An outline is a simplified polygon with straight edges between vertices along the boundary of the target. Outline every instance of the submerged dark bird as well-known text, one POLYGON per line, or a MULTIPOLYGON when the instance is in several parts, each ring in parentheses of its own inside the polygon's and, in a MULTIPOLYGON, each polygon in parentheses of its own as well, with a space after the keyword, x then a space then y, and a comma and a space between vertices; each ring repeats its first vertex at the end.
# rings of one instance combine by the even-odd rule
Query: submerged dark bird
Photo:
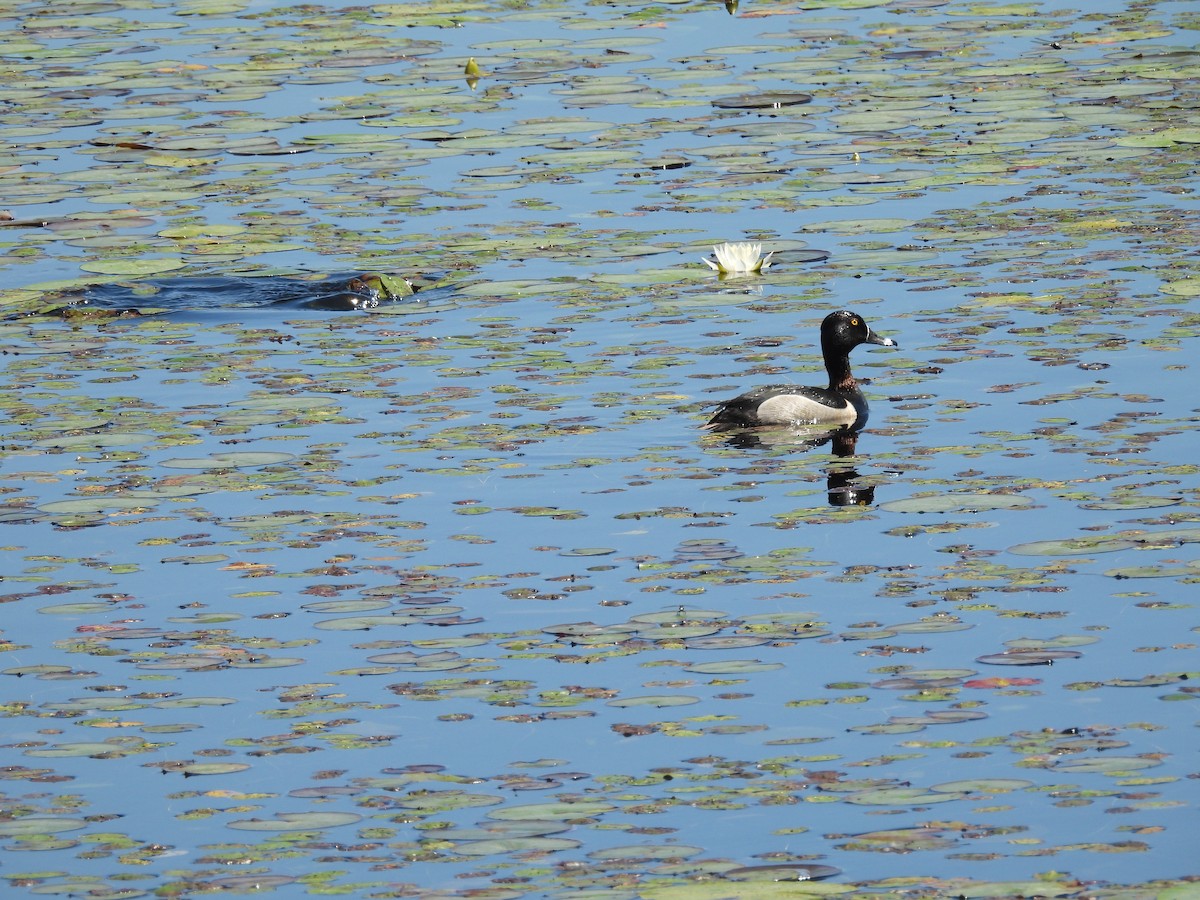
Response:
POLYGON ((821 324, 821 345, 829 380, 829 387, 790 385, 768 385, 753 389, 721 404, 713 417, 703 428, 720 431, 758 426, 815 426, 842 427, 855 430, 864 426, 868 413, 868 404, 849 368, 849 351, 863 343, 892 347, 899 346, 893 339, 878 336, 858 314, 844 310, 829 314, 821 324))

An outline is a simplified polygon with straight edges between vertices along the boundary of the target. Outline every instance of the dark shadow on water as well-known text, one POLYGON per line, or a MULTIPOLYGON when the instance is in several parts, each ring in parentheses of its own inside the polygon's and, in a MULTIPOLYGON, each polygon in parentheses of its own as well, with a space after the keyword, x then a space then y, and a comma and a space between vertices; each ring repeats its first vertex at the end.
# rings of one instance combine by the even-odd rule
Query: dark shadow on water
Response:
POLYGON ((330 275, 253 277, 243 276, 194 276, 96 284, 46 297, 50 307, 40 314, 59 315, 68 319, 96 314, 135 316, 164 311, 177 312, 248 310, 311 310, 335 312, 351 312, 410 306, 420 307, 450 303, 452 288, 430 287, 426 289, 394 276, 363 274, 334 274, 330 275))

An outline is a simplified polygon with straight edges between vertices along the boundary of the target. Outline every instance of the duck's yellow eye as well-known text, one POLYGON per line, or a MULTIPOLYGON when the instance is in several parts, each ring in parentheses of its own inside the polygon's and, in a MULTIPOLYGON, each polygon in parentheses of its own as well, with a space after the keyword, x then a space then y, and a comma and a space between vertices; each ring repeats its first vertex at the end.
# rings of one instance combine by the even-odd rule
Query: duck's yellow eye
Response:
POLYGON ((851 319, 851 324, 855 326, 859 325, 860 324, 859 319, 855 317, 851 319))

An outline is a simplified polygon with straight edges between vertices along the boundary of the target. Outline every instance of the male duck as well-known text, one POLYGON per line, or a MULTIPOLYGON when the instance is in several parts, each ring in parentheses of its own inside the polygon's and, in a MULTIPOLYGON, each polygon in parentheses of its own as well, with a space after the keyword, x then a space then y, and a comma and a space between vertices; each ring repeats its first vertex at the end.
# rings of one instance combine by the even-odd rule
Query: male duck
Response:
POLYGON ((769 385, 753 389, 721 404, 713 417, 703 428, 720 431, 757 426, 817 426, 842 427, 856 430, 866 425, 868 404, 851 372, 848 355, 853 348, 864 343, 892 347, 899 346, 893 339, 878 336, 858 314, 844 310, 829 314, 821 324, 821 346, 830 381, 828 388, 794 385, 769 385))

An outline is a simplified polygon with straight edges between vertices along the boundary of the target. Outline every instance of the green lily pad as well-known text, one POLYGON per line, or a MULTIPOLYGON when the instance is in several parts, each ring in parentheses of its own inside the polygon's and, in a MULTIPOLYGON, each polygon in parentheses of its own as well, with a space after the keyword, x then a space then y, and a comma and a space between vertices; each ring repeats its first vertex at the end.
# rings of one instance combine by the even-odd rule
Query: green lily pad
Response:
POLYGON ((549 821, 586 819, 605 814, 616 809, 614 805, 600 801, 584 801, 575 802, 555 802, 510 806, 487 813, 488 819, 507 820, 545 820, 549 821))
POLYGON ((35 441, 34 446, 79 452, 141 446, 156 439, 153 435, 137 432, 106 431, 85 434, 63 435, 35 441))
POLYGON ((728 613, 716 610, 696 609, 679 609, 639 614, 630 617, 630 622, 657 624, 667 626, 678 626, 683 627, 699 621, 719 620, 728 618, 728 613))
POLYGON ((685 671, 698 674, 719 675, 729 675, 746 674, 773 671, 784 667, 782 663, 772 663, 755 660, 731 660, 729 661, 693 664, 684 667, 685 671))
POLYGON ((938 620, 934 619, 916 622, 890 625, 886 628, 896 634, 925 634, 952 633, 971 629, 975 627, 968 623, 950 620, 938 620))
POLYGON ((1119 551, 1129 549, 1137 546, 1136 542, 1120 536, 1089 536, 1069 539, 1033 541, 1009 547, 1009 552, 1021 555, 1048 556, 1070 556, 1119 551))
POLYGON ((189 469, 239 468, 268 466, 290 461, 296 458, 294 454, 274 451, 230 451, 217 453, 202 457, 181 457, 162 460, 157 464, 166 468, 189 469))
POLYGON ((177 770, 187 776, 200 776, 225 775, 245 771, 251 768, 248 764, 240 763, 188 763, 177 770))
POLYGON ((1179 497, 1152 497, 1141 495, 1126 495, 1119 497, 1113 497, 1106 500, 1089 502, 1080 504, 1082 509, 1111 510, 1144 509, 1161 508, 1179 505, 1183 498, 1179 497))
POLYGON ((777 883, 808 882, 831 877, 841 874, 842 870, 832 866, 816 864, 782 863, 756 866, 738 867, 721 872, 721 878, 739 882, 760 882, 777 883))
POLYGON ((161 484, 127 490, 122 495, 128 498, 156 500, 160 499, 171 499, 198 496, 214 492, 217 488, 210 485, 190 484, 161 484))
POLYGON ((25 750, 23 755, 39 758, 95 758, 124 755, 120 744, 105 742, 70 742, 42 748, 38 747, 25 750))
POLYGON ((1042 882, 1015 882, 969 882, 955 886, 955 891, 959 896, 973 900, 983 900, 987 898, 1035 897, 1049 897, 1070 896, 1077 891, 1066 883, 1042 882))
POLYGON ((119 497, 96 497, 75 499, 49 502, 38 507, 39 511, 52 514, 93 515, 128 510, 147 509, 147 503, 139 500, 119 497))
POLYGON ((229 668, 240 669, 270 669, 299 666, 308 662, 302 657, 259 657, 251 659, 232 659, 229 663, 229 668))
POLYGON ((77 602, 71 603, 50 605, 39 608, 39 614, 75 616, 110 612, 112 608, 110 604, 99 602, 77 602))
POLYGON ((357 615, 324 620, 315 623, 313 627, 321 630, 334 631, 364 631, 386 626, 400 626, 412 624, 420 621, 419 617, 403 615, 357 615))
POLYGON ((684 645, 687 649, 698 650, 710 650, 741 649, 767 643, 773 639, 765 636, 751 635, 717 635, 719 636, 689 638, 684 641, 684 645))
POLYGON ((529 837, 495 838, 461 843, 455 846, 454 852, 469 857, 528 852, 541 853, 548 853, 575 849, 582 846, 582 842, 575 839, 533 836, 529 837))
POLYGON ((890 512, 907 513, 970 513, 1009 509, 1028 509, 1035 505, 1032 500, 1021 495, 1005 494, 970 494, 949 493, 923 497, 914 497, 880 503, 879 508, 890 512))
POLYGON ((892 735, 914 733, 924 729, 926 723, 918 722, 890 722, 879 724, 851 726, 847 731, 863 734, 892 735))
POLYGON ((227 823, 227 827, 237 830, 281 833, 319 831, 328 828, 340 827, 362 821, 362 816, 354 813, 327 811, 329 812, 318 812, 293 812, 279 813, 272 819, 260 819, 256 818, 237 820, 227 823))
POLYGON ((1161 766, 1163 760, 1143 757, 1097 756, 1099 757, 1066 758, 1057 760, 1054 765, 1054 771, 1075 774, 1096 774, 1117 775, 1161 766))
POLYGON ((49 674, 64 674, 72 671, 70 667, 61 665, 43 664, 30 664, 32 665, 17 666, 4 669, 0 674, 10 675, 20 677, 28 675, 39 676, 49 674))
POLYGON ((387 600, 353 600, 347 599, 343 600, 320 601, 303 604, 301 608, 310 612, 325 613, 352 613, 365 612, 380 609, 387 608, 392 604, 387 600))
POLYGON ((1000 793, 1031 788, 1035 783, 1022 779, 1000 778, 979 778, 940 783, 931 786, 929 790, 950 792, 959 794, 974 793, 1000 793))
POLYGON ((228 667, 228 661, 220 657, 180 655, 172 657, 166 657, 159 659, 142 661, 137 663, 137 668, 148 670, 173 671, 201 671, 228 667))
POLYGON ((0 821, 0 836, 9 837, 23 837, 56 834, 83 829, 88 823, 82 818, 38 816, 31 815, 0 821))
POLYGON ((648 625, 637 629, 634 633, 640 639, 666 642, 679 641, 713 635, 720 631, 722 626, 718 624, 710 625, 682 625, 664 625, 658 626, 648 625))
POLYGON ((264 513, 255 515, 242 516, 230 519, 225 523, 228 527, 249 530, 270 530, 288 526, 304 524, 313 521, 313 516, 307 513, 264 513))
POLYGON ((178 709, 212 707, 220 707, 235 704, 235 699, 224 697, 182 697, 180 698, 173 698, 156 701, 153 705, 157 708, 166 709, 178 709))
POLYGON ((1053 638, 1040 638, 1014 639, 1003 642, 1005 646, 1015 651, 1035 651, 1088 646, 1099 642, 1100 638, 1090 635, 1061 635, 1053 638))
POLYGON ((690 705, 700 702, 700 698, 692 696, 674 695, 648 695, 639 697, 625 698, 619 698, 607 701, 607 705, 621 708, 641 706, 648 706, 656 708, 663 708, 690 705))
POLYGON ((1002 653, 984 655, 976 658, 976 662, 987 665, 1018 666, 1045 665, 1052 665, 1059 661, 1079 658, 1082 654, 1078 652, 1069 650, 1030 648, 1026 649, 1008 650, 1002 653))
POLYGON ((807 223, 799 229, 804 232, 825 232, 837 234, 869 234, 874 235, 906 230, 916 224, 910 220, 898 218, 861 218, 863 219, 831 220, 819 222, 807 223))
POLYGON ((1105 570, 1104 575, 1119 579, 1140 579, 1161 578, 1196 577, 1200 574, 1195 567, 1171 565, 1150 565, 1119 567, 1105 570))
POLYGON ((844 798, 846 802, 859 805, 900 806, 921 806, 933 803, 940 803, 967 798, 967 793, 933 791, 915 787, 895 787, 871 790, 850 794, 844 798))
POLYGON ((469 793, 464 791, 445 790, 443 791, 426 791, 408 795, 397 801, 397 805, 404 808, 441 813, 459 809, 475 809, 499 805, 503 802, 500 798, 490 795, 469 793))
MULTIPOLYGON (((122 260, 99 260, 80 264, 80 270, 109 275, 136 276, 154 275, 177 270, 185 267, 186 263, 179 259, 126 259, 122 260)), ((188 199, 189 195, 184 194, 178 199, 188 199)))

